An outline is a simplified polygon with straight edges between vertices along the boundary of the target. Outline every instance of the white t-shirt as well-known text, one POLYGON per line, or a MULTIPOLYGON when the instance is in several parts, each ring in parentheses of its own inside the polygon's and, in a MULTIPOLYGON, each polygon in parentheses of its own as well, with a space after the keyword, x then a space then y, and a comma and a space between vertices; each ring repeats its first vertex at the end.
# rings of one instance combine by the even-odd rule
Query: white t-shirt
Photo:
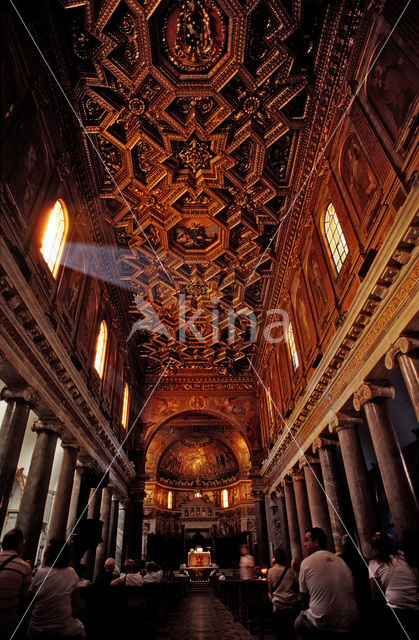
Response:
POLYGON ((147 573, 143 578, 143 582, 146 583, 159 583, 162 581, 163 577, 163 571, 161 570, 157 570, 159 571, 147 573))
POLYGON ((398 557, 390 573, 388 585, 385 593, 389 606, 393 608, 416 610, 419 611, 419 571, 412 569, 403 557, 398 557))
POLYGON ((73 568, 69 567, 60 569, 45 567, 38 570, 32 581, 31 589, 31 593, 36 595, 34 602, 30 624, 31 630, 48 631, 56 631, 63 635, 67 629, 73 626, 72 610, 71 605, 71 594, 79 585, 79 578, 73 568))
POLYGON ((308 619, 316 627, 333 632, 342 632, 350 630, 358 617, 358 610, 355 600, 353 578, 350 569, 342 559, 326 550, 319 550, 309 556, 302 561, 299 576, 300 592, 309 594, 309 607, 306 613, 308 619))
POLYGON ((380 563, 377 560, 373 559, 369 561, 368 570, 369 568, 369 579, 375 579, 383 591, 384 592, 387 588, 390 575, 390 570, 397 559, 393 557, 390 564, 380 563))
POLYGON ((121 578, 123 583, 127 586, 142 586, 144 583, 143 577, 138 573, 130 573, 128 574, 121 574, 121 578))
POLYGON ((253 579, 254 575, 255 560, 251 554, 241 555, 239 567, 240 577, 243 580, 248 580, 253 579))

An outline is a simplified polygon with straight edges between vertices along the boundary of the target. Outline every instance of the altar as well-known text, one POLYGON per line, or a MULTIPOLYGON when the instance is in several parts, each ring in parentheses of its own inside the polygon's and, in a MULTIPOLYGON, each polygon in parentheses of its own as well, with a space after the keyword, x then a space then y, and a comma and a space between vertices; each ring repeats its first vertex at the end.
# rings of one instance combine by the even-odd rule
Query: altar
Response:
POLYGON ((182 565, 180 569, 186 570, 192 582, 209 582, 210 574, 219 567, 215 564, 211 563, 211 554, 209 551, 205 551, 198 549, 200 550, 191 550, 188 554, 188 565, 182 565))

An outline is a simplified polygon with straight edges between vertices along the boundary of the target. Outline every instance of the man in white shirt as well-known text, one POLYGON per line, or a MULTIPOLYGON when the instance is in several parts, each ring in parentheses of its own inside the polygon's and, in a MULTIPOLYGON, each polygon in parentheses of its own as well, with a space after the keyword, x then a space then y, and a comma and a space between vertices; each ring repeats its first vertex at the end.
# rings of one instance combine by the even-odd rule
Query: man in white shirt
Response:
POLYGON ((239 565, 240 569, 239 571, 241 580, 250 580, 255 578, 255 561, 253 556, 249 554, 249 550, 248 546, 244 544, 240 546, 241 556, 239 565))
POLYGON ((359 616, 354 593, 353 577, 349 568, 341 558, 326 550, 327 542, 326 535, 322 529, 314 527, 306 531, 304 544, 308 557, 302 561, 299 576, 300 591, 308 602, 308 608, 300 613, 295 622, 295 630, 297 638, 301 640, 308 638, 319 638, 319 631, 339 634, 342 639, 351 631, 359 616))

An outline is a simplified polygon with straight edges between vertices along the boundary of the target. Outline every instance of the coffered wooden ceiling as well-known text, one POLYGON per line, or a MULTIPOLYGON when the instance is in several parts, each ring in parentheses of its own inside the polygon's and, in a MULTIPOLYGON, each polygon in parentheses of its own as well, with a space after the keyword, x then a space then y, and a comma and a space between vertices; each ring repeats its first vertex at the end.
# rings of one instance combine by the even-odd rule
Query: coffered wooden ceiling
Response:
POLYGON ((255 312, 260 335, 266 318, 263 310, 277 305, 294 243, 303 225, 302 215, 310 182, 306 179, 326 141, 359 15, 357 2, 279 0, 123 0, 67 0, 56 14, 56 46, 60 51, 68 85, 72 86, 72 101, 101 159, 86 136, 85 144, 90 176, 102 200, 102 225, 111 225, 118 248, 118 274, 129 290, 127 327, 140 318, 144 303, 152 305, 171 337, 135 331, 131 345, 145 362, 147 371, 156 372, 172 358, 170 372, 179 373, 195 370, 229 377, 250 372, 249 358, 257 364, 258 344, 251 343, 246 314, 255 312), (187 316, 202 308, 219 310, 220 338, 213 344, 209 312, 200 316, 195 324, 202 335, 209 338, 201 342, 190 332, 184 345, 178 339, 178 294, 185 294, 187 316), (230 345, 227 340, 227 312, 248 309, 237 322, 236 340, 230 345))

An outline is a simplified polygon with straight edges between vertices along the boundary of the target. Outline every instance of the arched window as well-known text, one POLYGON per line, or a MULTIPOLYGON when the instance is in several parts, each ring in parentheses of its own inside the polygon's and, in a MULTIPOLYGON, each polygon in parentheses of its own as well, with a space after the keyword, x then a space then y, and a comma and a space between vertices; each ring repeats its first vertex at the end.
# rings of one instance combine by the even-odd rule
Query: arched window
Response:
POLYGON ((290 320, 288 327, 288 344, 292 363, 294 371, 296 371, 299 365, 299 361, 298 357, 293 329, 291 321, 290 320))
POLYGON ((128 423, 129 401, 129 390, 128 385, 126 382, 124 387, 123 404, 122 409, 121 424, 126 431, 128 423))
POLYGON ((228 497, 228 493, 227 489, 223 489, 221 493, 221 502, 222 508, 228 508, 229 504, 228 497))
POLYGON ((94 367, 98 374, 101 379, 103 375, 106 351, 107 337, 108 333, 107 328, 105 321, 102 321, 100 327, 96 343, 95 358, 94 363, 94 367))
POLYGON ((168 496, 167 505, 168 509, 172 509, 173 507, 173 492, 171 491, 168 492, 168 496))
POLYGON ((342 267, 348 253, 348 247, 337 215, 334 207, 331 202, 326 209, 325 222, 325 233, 336 269, 337 273, 339 273, 342 267))
POLYGON ((65 205, 62 200, 57 200, 50 214, 43 236, 42 241, 41 252, 54 278, 56 277, 60 266, 60 261, 68 230, 68 217, 65 205))

